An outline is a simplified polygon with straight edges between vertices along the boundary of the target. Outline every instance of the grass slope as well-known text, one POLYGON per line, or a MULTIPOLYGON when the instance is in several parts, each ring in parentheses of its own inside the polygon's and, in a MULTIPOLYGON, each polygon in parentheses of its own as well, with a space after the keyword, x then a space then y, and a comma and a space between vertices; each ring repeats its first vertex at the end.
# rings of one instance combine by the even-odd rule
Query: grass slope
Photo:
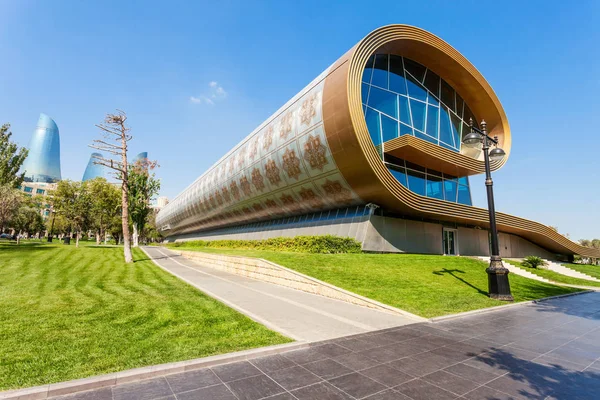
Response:
MULTIPOLYGON (((487 297, 487 275, 485 271, 486 263, 472 258, 428 255, 390 254, 317 254, 243 250, 209 249, 192 249, 193 250, 232 255, 242 255, 263 258, 353 292, 425 317, 431 317, 494 306, 507 304, 487 297)), ((577 289, 556 286, 513 275, 509 277, 515 301, 522 301, 575 292, 577 289)))
POLYGON ((564 266, 586 274, 593 277, 600 279, 600 266, 596 265, 579 264, 575 264, 565 263, 564 266))
POLYGON ((600 287, 600 282, 596 282, 588 280, 570 277, 553 271, 541 268, 526 268, 521 266, 520 262, 512 260, 504 260, 504 261, 516 266, 520 267, 534 274, 552 281, 560 283, 567 284, 583 286, 595 286, 600 287))
POLYGON ((200 357, 291 341, 216 301, 157 267, 138 249, 134 249, 135 263, 128 265, 123 262, 123 248, 114 247, 100 248, 92 246, 80 247, 57 245, 0 244, 0 390, 51 383, 138 367, 200 357))

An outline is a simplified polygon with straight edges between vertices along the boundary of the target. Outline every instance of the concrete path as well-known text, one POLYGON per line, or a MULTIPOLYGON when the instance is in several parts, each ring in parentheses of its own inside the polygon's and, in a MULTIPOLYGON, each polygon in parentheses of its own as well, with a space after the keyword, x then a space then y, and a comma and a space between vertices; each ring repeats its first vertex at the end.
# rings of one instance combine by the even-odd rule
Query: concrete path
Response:
POLYGON ((198 289, 270 328, 296 340, 309 341, 323 340, 342 336, 409 324, 419 322, 409 318, 382 312, 359 306, 248 278, 243 277, 200 265, 163 248, 149 246, 142 248, 160 267, 198 288, 198 289))
POLYGON ((395 399, 399 400, 494 399, 599 399, 600 388, 600 293, 589 293, 531 304, 434 323, 422 323, 313 344, 309 348, 130 383, 107 387, 59 398, 65 400, 191 400, 195 399, 226 400, 302 400, 395 399))

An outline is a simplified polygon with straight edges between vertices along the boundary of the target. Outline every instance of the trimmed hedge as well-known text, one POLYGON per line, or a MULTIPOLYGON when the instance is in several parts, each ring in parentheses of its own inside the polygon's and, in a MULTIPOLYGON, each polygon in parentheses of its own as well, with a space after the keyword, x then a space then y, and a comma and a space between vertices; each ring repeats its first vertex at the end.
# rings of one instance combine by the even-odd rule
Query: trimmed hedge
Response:
POLYGON ((321 236, 307 236, 285 237, 279 237, 263 240, 222 240, 208 241, 198 240, 172 243, 167 245, 169 247, 179 247, 200 248, 204 247, 215 248, 245 249, 258 250, 267 250, 326 254, 349 253, 361 253, 361 243, 352 238, 346 237, 339 237, 331 235, 323 235, 321 236))

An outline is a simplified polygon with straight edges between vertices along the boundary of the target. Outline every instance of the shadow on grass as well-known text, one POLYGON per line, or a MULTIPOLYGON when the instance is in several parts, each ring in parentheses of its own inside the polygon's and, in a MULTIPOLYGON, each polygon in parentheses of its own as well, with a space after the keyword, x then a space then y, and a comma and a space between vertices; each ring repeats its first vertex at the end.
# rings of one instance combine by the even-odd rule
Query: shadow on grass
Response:
POLYGON ((439 276, 448 275, 449 275, 460 281, 466 285, 476 290, 480 294, 486 295, 487 297, 487 292, 484 291, 470 283, 456 274, 458 273, 463 274, 465 274, 465 272, 461 270, 457 269, 451 269, 443 268, 443 269, 439 271, 435 271, 432 273, 439 276))

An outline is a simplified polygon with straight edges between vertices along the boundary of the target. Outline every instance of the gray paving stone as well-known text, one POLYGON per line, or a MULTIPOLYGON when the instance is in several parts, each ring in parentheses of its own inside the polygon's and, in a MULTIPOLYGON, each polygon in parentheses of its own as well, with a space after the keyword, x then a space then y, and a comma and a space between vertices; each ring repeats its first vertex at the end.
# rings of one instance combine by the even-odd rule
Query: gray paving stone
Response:
POLYGON ((167 376, 166 378, 172 390, 175 394, 201 388, 218 384, 221 382, 211 369, 201 369, 167 376))
POLYGON ((53 400, 112 400, 113 398, 112 391, 110 387, 106 387, 108 388, 103 388, 99 389, 66 395, 53 398, 53 400))
POLYGON ((262 372, 255 367, 250 363, 246 361, 233 363, 214 367, 213 366, 212 370, 223 382, 227 382, 241 379, 262 374, 262 372))
POLYGON ((484 399, 489 400, 518 400, 522 397, 515 397, 507 394, 488 387, 486 386, 482 386, 464 395, 463 398, 470 400, 480 400, 484 399))
POLYGON ((476 382, 480 384, 484 384, 498 377, 498 375, 481 370, 462 363, 458 363, 446 368, 443 370, 453 374, 472 381, 476 382))
POLYGON ((353 373, 329 380, 329 382, 344 392, 356 398, 360 398, 377 393, 386 389, 387 387, 359 373, 353 373))
POLYGON ((307 369, 316 375, 323 379, 331 379, 340 376, 348 374, 354 372, 353 370, 331 359, 326 359, 303 365, 303 367, 307 369))
POLYGON ((228 383, 229 388, 236 396, 239 400, 256 400, 271 396, 285 392, 285 390, 271 379, 264 375, 260 375, 235 381, 228 383))
POLYGON ((372 379, 389 387, 393 387, 399 385, 408 381, 414 379, 414 377, 402 372, 387 365, 380 365, 361 371, 360 373, 372 379))
POLYGON ((119 385, 113 388, 113 396, 114 400, 150 400, 157 399, 168 396, 173 394, 165 378, 159 378, 132 383, 119 385))
POLYGON ((297 364, 287 358, 281 355, 277 354, 273 355, 249 360, 251 363, 261 370, 266 373, 283 369, 291 367, 297 364))
POLYGON ((458 395, 462 395, 480 386, 480 384, 471 380, 466 379, 444 371, 437 371, 433 373, 425 376, 422 379, 435 385, 458 395))
POLYGON ((368 357, 363 354, 355 353, 350 353, 334 358, 334 361, 338 362, 343 365, 355 371, 357 371, 368 368, 372 367, 379 364, 378 362, 368 357))
POLYGON ((285 389, 289 391, 313 384, 323 380, 308 370, 301 366, 296 366, 286 369, 272 372, 268 375, 285 389))
POLYGON ((177 394, 177 400, 238 400, 228 388, 223 384, 212 386, 191 391, 183 393, 177 394))
POLYGON ((326 382, 323 382, 308 386, 295 390, 291 392, 297 399, 302 400, 351 400, 352 398, 343 392, 326 382))
POLYGON ((384 391, 365 398, 365 400, 411 400, 410 398, 403 394, 398 392, 391 389, 389 389, 384 391))
POLYGON ((457 398, 458 396, 450 392, 444 390, 421 379, 415 379, 397 387, 394 389, 400 392, 415 400, 449 400, 457 398))
POLYGON ((328 358, 328 356, 318 351, 314 348, 310 348, 308 349, 303 349, 290 352, 284 353, 284 357, 298 364, 304 364, 328 358))

